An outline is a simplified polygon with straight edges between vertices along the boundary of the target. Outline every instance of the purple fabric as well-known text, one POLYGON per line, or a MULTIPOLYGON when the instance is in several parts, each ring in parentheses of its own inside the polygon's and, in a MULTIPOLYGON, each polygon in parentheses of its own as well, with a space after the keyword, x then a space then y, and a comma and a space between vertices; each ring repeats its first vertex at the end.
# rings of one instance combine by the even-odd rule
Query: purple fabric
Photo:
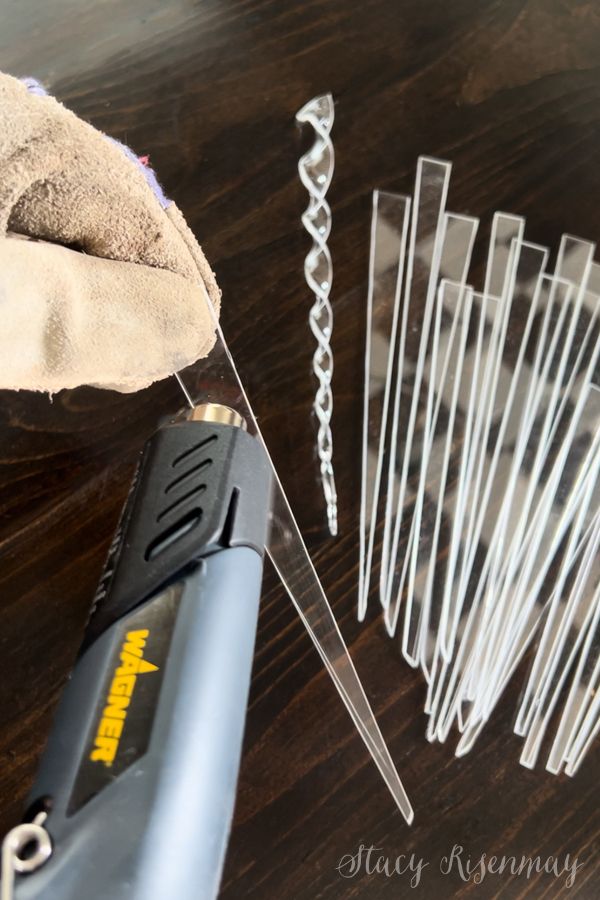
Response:
POLYGON ((21 78, 21 80, 26 87, 29 93, 34 94, 38 96, 47 96, 47 92, 40 82, 35 79, 31 77, 21 78))
MULTIPOLYGON (((167 209, 170 205, 172 201, 167 198, 162 189, 153 170, 148 166, 144 165, 132 150, 127 146, 121 142, 107 135, 102 135, 108 140, 120 148, 130 161, 132 161, 143 174, 148 185, 163 209, 167 209)), ((48 93, 42 85, 35 79, 31 77, 26 77, 21 80, 29 92, 38 96, 48 96, 48 93)))

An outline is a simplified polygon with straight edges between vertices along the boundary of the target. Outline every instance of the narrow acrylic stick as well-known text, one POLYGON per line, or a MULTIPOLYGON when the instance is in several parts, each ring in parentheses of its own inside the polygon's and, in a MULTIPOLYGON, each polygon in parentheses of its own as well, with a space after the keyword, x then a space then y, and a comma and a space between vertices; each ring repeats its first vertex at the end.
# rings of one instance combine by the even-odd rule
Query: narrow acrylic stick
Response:
MULTIPOLYGON (((429 380, 432 391, 432 416, 426 427, 424 457, 413 521, 414 536, 406 560, 407 575, 402 648, 403 655, 414 667, 419 663, 422 643, 431 627, 430 618, 432 589, 431 578, 435 560, 442 511, 441 484, 445 482, 451 454, 451 445, 462 364, 468 330, 472 293, 465 285, 443 280, 440 285, 433 331, 432 365, 429 380), (445 328, 441 334, 442 320, 445 328)), ((429 681, 429 668, 423 666, 424 674, 429 681)))
MULTIPOLYGON (((582 413, 586 412, 584 423, 589 425, 595 441, 599 436, 594 431, 600 420, 600 409, 597 389, 591 388, 588 380, 584 388, 578 395, 568 422, 565 436, 560 442, 557 454, 534 511, 530 517, 526 535, 517 530, 506 555, 511 559, 511 568, 500 590, 494 614, 498 627, 497 634, 502 641, 494 646, 494 665, 506 665, 505 642, 511 640, 511 628, 518 628, 528 613, 527 604, 518 602, 524 585, 540 583, 541 574, 550 563, 553 543, 545 543, 544 539, 554 535, 548 526, 557 509, 566 508, 567 499, 561 499, 562 485, 568 472, 567 461, 571 467, 574 451, 571 444, 577 431, 582 413)), ((599 344, 595 349, 587 368, 587 379, 593 375, 600 350, 599 344)), ((531 477, 536 481, 535 467, 531 477)))
POLYGON ((546 766, 547 770, 555 774, 560 771, 585 713, 589 699, 588 685, 595 683, 595 674, 600 664, 600 585, 592 604, 593 616, 589 626, 556 733, 546 766))
POLYGON ((583 562, 574 580, 572 590, 568 594, 562 610, 558 608, 560 596, 555 597, 548 614, 534 663, 540 662, 538 669, 544 667, 540 674, 534 669, 528 685, 526 697, 529 701, 525 723, 526 739, 521 756, 521 764, 532 769, 537 759, 542 741, 564 685, 576 659, 598 597, 599 576, 600 518, 597 518, 593 536, 584 555, 583 562))
POLYGON ((493 363, 489 376, 482 427, 475 439, 477 443, 472 455, 475 462, 475 471, 469 494, 469 507, 463 539, 462 565, 457 571, 458 577, 450 592, 445 598, 443 613, 442 651, 445 659, 449 661, 456 636, 461 613, 469 587, 470 577, 487 512, 494 494, 505 481, 505 472, 499 464, 503 450, 505 434, 511 414, 514 399, 528 376, 524 366, 524 358, 529 334, 538 306, 541 278, 547 259, 547 250, 536 245, 513 241, 515 262, 503 308, 496 347, 492 352, 493 363), (512 350, 516 350, 516 358, 510 380, 501 380, 501 370, 505 355, 512 350), (523 337, 515 338, 511 328, 513 317, 525 322, 523 337), (513 302, 513 296, 519 296, 520 303, 513 302))
POLYGON ((389 606, 392 591, 388 576, 393 570, 400 540, 406 485, 405 461, 410 458, 411 434, 414 429, 417 410, 417 396, 420 390, 423 364, 418 362, 408 378, 412 362, 417 359, 423 333, 429 331, 437 287, 442 241, 442 224, 452 165, 443 161, 422 157, 418 161, 411 220, 411 227, 407 258, 399 341, 397 373, 392 418, 391 447, 386 496, 385 523, 382 547, 380 575, 380 593, 384 608, 389 606), (395 455, 401 435, 404 446, 404 461, 398 490, 396 486, 395 455), (405 412, 410 410, 405 428, 405 412))
POLYGON ((389 418, 390 400, 394 371, 397 360, 397 330, 410 212, 410 198, 376 190, 373 195, 367 306, 365 362, 365 385, 363 405, 363 431, 361 497, 359 535, 359 576, 358 617, 361 622, 366 614, 371 577, 374 544, 380 517, 382 476, 390 427, 389 418), (380 405, 376 401, 380 399, 383 381, 383 399, 380 405))
MULTIPOLYGON (((445 366, 437 360, 442 323, 439 289, 437 288, 429 328, 422 331, 416 369, 419 374, 419 391, 425 395, 424 404, 416 402, 413 393, 411 409, 411 421, 413 425, 410 441, 406 440, 402 465, 399 497, 402 503, 406 503, 408 474, 411 467, 410 456, 419 458, 420 469, 408 542, 402 563, 396 566, 400 528, 395 528, 389 577, 389 598, 385 605, 385 622, 389 634, 394 636, 407 579, 410 587, 410 564, 412 560, 414 542, 419 539, 421 511, 425 486, 423 481, 434 415, 434 385, 437 371, 445 366)), ((444 275, 444 281, 460 286, 466 284, 478 223, 476 218, 445 213, 435 238, 439 256, 437 266, 432 266, 431 277, 436 270, 444 275)), ((406 600, 410 603, 412 595, 409 589, 406 600)), ((399 510, 396 515, 402 517, 404 510, 399 510)), ((407 605, 406 614, 411 614, 407 605)), ((448 325, 444 318, 443 327, 448 325)))
POLYGON ((421 627, 422 634, 418 643, 421 667, 428 682, 432 681, 437 639, 440 626, 443 592, 437 579, 439 536, 445 511, 444 502, 451 464, 456 465, 457 454, 462 444, 463 433, 455 429, 458 399, 463 385, 463 366, 471 316, 473 292, 462 285, 456 299, 457 328, 450 347, 450 370, 439 392, 438 403, 428 455, 428 465, 424 479, 429 496, 430 519, 423 519, 424 513, 421 509, 421 537, 413 546, 411 566, 414 571, 413 580, 419 571, 423 571, 423 609, 421 627), (448 395, 443 424, 439 409, 445 391, 448 395), (437 456, 432 451, 437 444, 439 448, 437 456))
POLYGON ((518 573, 512 582, 505 584, 499 600, 496 623, 491 622, 489 629, 493 637, 495 652, 491 659, 483 660, 478 677, 479 689, 472 719, 475 724, 480 719, 487 720, 498 698, 498 686, 506 683, 505 674, 510 668, 515 652, 521 645, 521 636, 530 630, 531 619, 535 616, 539 619, 545 606, 545 597, 541 592, 550 567, 556 560, 572 522, 596 479, 600 444, 600 393, 594 388, 588 388, 579 399, 567 432, 548 477, 532 520, 531 539, 519 548, 520 561, 518 573), (581 459, 581 446, 586 442, 590 443, 587 451, 581 459))
MULTIPOLYGON (((271 461, 273 480, 272 519, 267 551, 280 577, 360 734, 406 821, 410 823, 413 818, 413 811, 367 699, 301 535, 276 471, 271 461)), ((255 434, 264 443, 260 430, 219 325, 215 312, 204 289, 204 299, 214 323, 216 343, 199 375, 196 387, 190 392, 195 402, 219 402, 233 407, 245 418, 250 432, 255 434)))
MULTIPOLYGON (((502 676, 502 680, 497 689, 493 704, 497 703, 522 660, 528 648, 535 637, 539 623, 542 619, 544 610, 540 613, 531 613, 526 627, 516 643, 509 662, 502 676)), ((461 729, 463 736, 456 752, 456 756, 462 756, 471 750, 477 738, 483 729, 487 720, 480 717, 476 722, 466 721, 461 729)), ((581 552, 589 535, 580 542, 578 553, 581 552)))
POLYGON ((506 306, 510 303, 509 294, 524 230, 524 219, 502 213, 496 213, 493 219, 488 252, 484 291, 479 304, 485 314, 490 316, 489 334, 480 334, 480 342, 486 341, 486 350, 481 359, 481 369, 477 371, 477 379, 473 387, 472 421, 469 425, 469 438, 464 448, 460 467, 451 536, 447 552, 441 626, 441 648, 445 661, 449 662, 453 643, 452 636, 453 621, 450 610, 456 606, 455 585, 458 581, 465 552, 465 534, 468 529, 471 487, 484 414, 487 407, 487 396, 506 306))
MULTIPOLYGON (((495 644, 490 637, 495 631, 489 632, 489 620, 485 628, 479 608, 481 594, 478 589, 474 602, 469 601, 463 613, 463 620, 460 627, 462 637, 450 671, 442 670, 438 680, 435 709, 442 700, 439 717, 436 723, 430 723, 430 734, 436 732, 441 739, 445 739, 458 698, 464 688, 466 673, 472 671, 475 683, 482 690, 481 686, 485 681, 480 668, 483 662, 479 654, 495 644), (441 690, 445 698, 441 698, 441 690)), ((588 399, 589 389, 585 387, 574 391, 573 400, 577 399, 572 412, 575 426, 584 408, 586 412, 582 424, 584 431, 594 420, 594 394, 588 399)), ((550 536, 553 531, 540 513, 538 500, 537 513, 537 524, 550 536)), ((562 317, 559 317, 551 343, 553 346, 562 332, 562 317)), ((531 437, 532 451, 543 436, 543 428, 541 434, 538 430, 532 431, 531 437)), ((584 370, 589 378, 594 370, 595 362, 595 354, 593 353, 584 370)), ((523 538, 518 546, 504 556, 522 556, 523 538)), ((518 493, 521 497, 528 492, 524 489, 518 493)), ((546 398, 542 406, 547 407, 549 402, 546 398)), ((556 299, 563 295, 556 295, 556 299)), ((515 647, 520 646, 515 642, 515 647)))
POLYGON ((572 571, 578 552, 580 532, 588 527, 590 519, 596 512, 600 496, 600 480, 591 491, 586 499, 580 504, 574 524, 570 531, 561 569, 553 580, 553 593, 545 612, 545 621, 532 666, 521 699, 515 726, 515 733, 524 735, 528 729, 538 703, 536 699, 542 689, 543 680, 547 677, 548 668, 555 665, 557 656, 556 647, 566 627, 570 627, 569 612, 577 609, 581 610, 581 604, 577 594, 571 599, 566 585, 567 579, 572 580, 572 571))
POLYGON ((475 420, 475 412, 481 392, 484 368, 492 329, 490 324, 496 319, 499 300, 491 295, 477 293, 472 295, 471 310, 467 326, 474 342, 466 348, 461 368, 458 395, 463 420, 456 436, 456 449, 454 456, 458 455, 455 475, 449 482, 444 478, 445 484, 440 498, 444 539, 440 533, 437 540, 444 540, 443 546, 448 549, 436 560, 431 556, 431 564, 433 568, 431 589, 441 609, 440 618, 433 656, 430 666, 431 676, 429 681, 425 709, 430 718, 427 731, 427 740, 433 740, 437 730, 436 713, 448 679, 451 674, 448 663, 442 658, 444 607, 449 568, 452 572, 459 555, 451 549, 460 544, 461 524, 464 518, 469 457, 475 420))
POLYGON ((600 732, 600 691, 596 691, 589 711, 583 724, 579 735, 565 767, 565 773, 570 776, 575 775, 587 753, 600 732))
MULTIPOLYGON (((542 409, 540 405, 543 397, 547 407, 541 421, 550 419, 554 408, 543 392, 543 387, 561 340, 564 345, 564 321, 569 308, 570 285, 545 275, 542 279, 538 306, 542 314, 542 323, 531 370, 522 387, 517 392, 520 396, 509 412, 509 421, 514 420, 504 439, 505 447, 503 453, 509 464, 508 476, 500 479, 500 506, 487 542, 487 551, 481 564, 473 603, 477 605, 485 595, 486 602, 479 628, 480 642, 487 630, 487 624, 498 594, 498 570, 509 556, 505 551, 505 542, 512 539, 529 509, 523 499, 529 479, 530 463, 526 462, 541 442, 545 449, 544 438, 539 436, 539 425, 532 431, 542 409), (552 326, 552 320, 558 311, 557 323, 552 326), (529 476, 523 480, 523 472, 529 476)), ((557 379, 556 388, 560 387, 561 381, 557 379)))

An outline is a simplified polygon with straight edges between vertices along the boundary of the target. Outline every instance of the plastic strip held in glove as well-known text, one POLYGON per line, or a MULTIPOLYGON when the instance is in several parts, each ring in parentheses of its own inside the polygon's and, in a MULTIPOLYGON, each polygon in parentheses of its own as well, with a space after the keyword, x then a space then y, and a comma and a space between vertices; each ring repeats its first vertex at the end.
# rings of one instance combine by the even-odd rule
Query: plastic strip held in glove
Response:
POLYGON ((315 131, 315 140, 310 150, 300 158, 298 165, 299 176, 309 195, 309 202, 301 221, 314 243, 305 260, 304 268, 305 280, 316 298, 308 316, 310 327, 317 342, 317 348, 313 357, 313 370, 319 383, 313 406, 318 422, 317 447, 330 534, 337 535, 337 497, 332 460, 333 450, 331 423, 333 400, 331 384, 333 373, 333 357, 330 344, 333 326, 333 313, 329 298, 332 282, 332 262, 327 242, 331 228, 331 210, 325 197, 330 185, 334 168, 334 150, 330 135, 334 119, 334 107, 332 95, 328 94, 310 100, 296 115, 298 123, 309 123, 315 131))
MULTIPOLYGON (((290 507, 277 473, 271 460, 273 486, 271 527, 267 547, 268 554, 288 593, 353 721, 405 819, 410 824, 413 818, 413 811, 363 689, 290 507)), ((214 318, 217 337, 216 344, 206 362, 185 372, 181 379, 188 401, 194 405, 210 402, 218 402, 236 409, 247 422, 250 433, 255 434, 264 442, 253 412, 207 295, 204 293, 206 307, 214 318)))

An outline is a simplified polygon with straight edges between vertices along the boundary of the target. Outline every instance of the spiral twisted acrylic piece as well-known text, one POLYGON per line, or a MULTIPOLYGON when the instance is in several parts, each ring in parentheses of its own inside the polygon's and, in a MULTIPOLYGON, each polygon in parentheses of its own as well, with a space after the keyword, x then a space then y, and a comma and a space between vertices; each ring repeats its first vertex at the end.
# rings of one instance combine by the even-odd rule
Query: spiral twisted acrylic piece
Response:
POLYGON ((313 370, 318 380, 318 387, 314 402, 314 409, 318 422, 317 447, 329 528, 332 535, 337 535, 337 497, 332 460, 333 450, 331 426, 333 399, 331 384, 333 372, 333 357, 330 344, 333 325, 333 313, 329 297, 332 283, 332 262, 327 242, 331 227, 331 212, 326 196, 334 171, 334 150, 330 135, 334 119, 333 96, 326 94, 312 99, 295 115, 298 123, 309 123, 315 132, 315 140, 310 150, 300 158, 298 165, 299 176, 309 195, 309 203, 302 216, 303 226, 312 238, 313 244, 305 259, 304 268, 305 279, 315 298, 309 317, 309 324, 318 345, 313 357, 313 370))

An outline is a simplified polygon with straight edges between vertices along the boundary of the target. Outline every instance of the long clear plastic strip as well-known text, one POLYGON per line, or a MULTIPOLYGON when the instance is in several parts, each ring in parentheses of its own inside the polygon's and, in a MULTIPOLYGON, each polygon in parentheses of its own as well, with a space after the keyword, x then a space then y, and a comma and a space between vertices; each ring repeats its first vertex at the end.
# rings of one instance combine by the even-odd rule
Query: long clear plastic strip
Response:
POLYGON ((547 613, 544 627, 537 649, 521 710, 526 739, 521 756, 521 764, 531 769, 535 765, 550 718, 558 702, 562 688, 566 682, 576 659, 597 603, 600 584, 600 518, 596 517, 594 528, 583 557, 583 561, 573 580, 573 585, 561 604, 561 595, 556 593, 547 613))
MULTIPOLYGON (((595 691, 600 667, 600 586, 596 585, 596 591, 592 601, 592 611, 591 620, 584 633, 585 624, 581 629, 584 639, 568 693, 547 762, 546 768, 554 774, 558 773, 566 760, 589 702, 595 691)), ((600 520, 600 512, 596 519, 600 520)))
POLYGON ((374 191, 370 243, 366 330, 361 496, 359 534, 359 574, 358 617, 361 622, 366 612, 370 587, 374 548, 380 516, 382 476, 386 457, 387 438, 392 425, 389 421, 390 399, 397 356, 398 323, 411 205, 409 197, 384 192, 374 191))
POLYGON ((492 344, 487 371, 484 376, 485 415, 479 416, 475 426, 470 458, 473 464, 472 476, 469 480, 468 502, 460 542, 462 550, 454 581, 446 586, 441 624, 442 634, 442 653, 446 662, 450 659, 466 594, 469 589, 470 576, 485 523, 491 520, 490 512, 505 487, 507 473, 505 462, 507 454, 505 438, 515 402, 527 388, 530 373, 524 363, 531 328, 538 309, 542 278, 548 254, 544 248, 514 240, 512 244, 514 264, 507 280, 508 287, 499 304, 502 313, 495 318, 494 325, 499 324, 496 342, 492 344), (507 356, 511 362, 511 366, 506 365, 507 356))
MULTIPOLYGON (((473 602, 477 605, 484 593, 487 598, 484 613, 479 629, 480 640, 479 651, 483 651, 482 642, 487 629, 488 616, 493 609, 499 590, 499 570, 511 557, 505 546, 508 539, 515 543, 515 535, 522 539, 537 482, 533 472, 531 459, 546 461, 546 431, 539 426, 541 404, 545 397, 541 389, 557 349, 564 347, 565 316, 568 311, 570 285, 543 276, 537 308, 532 311, 541 315, 542 323, 532 366, 524 376, 520 401, 508 409, 509 427, 506 437, 504 454, 507 473, 500 478, 495 490, 500 498, 498 512, 493 518, 492 531, 486 542, 488 548, 480 567, 480 573, 473 602), (553 314, 558 310, 557 323, 552 322, 553 314)), ((548 401, 543 421, 550 422, 558 397, 553 391, 554 406, 548 401)), ((557 388, 562 384, 561 379, 556 379, 557 388)), ((491 649, 488 641, 485 653, 491 649)), ((522 348, 527 352, 525 340, 522 348)))
POLYGON ((400 538, 406 491, 406 484, 424 362, 419 350, 428 337, 436 294, 443 240, 442 225, 450 177, 451 167, 449 163, 421 156, 418 161, 412 212, 410 237, 407 256, 398 352, 398 364, 392 416, 391 447, 386 494, 385 520, 380 567, 380 597, 385 608, 389 605, 392 592, 391 577, 394 572, 400 538), (404 457, 399 483, 396 490, 395 453, 400 434, 402 434, 404 457))
POLYGON ((442 604, 440 645, 446 657, 449 638, 447 634, 451 627, 450 609, 452 601, 452 587, 461 570, 464 547, 465 518, 468 513, 468 500, 471 494, 470 486, 476 457, 474 450, 478 443, 481 429, 481 410, 485 408, 485 399, 489 389, 490 371, 492 366, 504 309, 508 301, 507 296, 517 261, 515 255, 523 236, 524 224, 523 219, 497 212, 493 219, 487 259, 486 277, 483 295, 475 295, 483 319, 476 331, 474 379, 470 389, 466 435, 459 470, 450 534, 446 556, 444 591, 442 604))
MULTIPOLYGON (((409 824, 413 818, 413 811, 372 711, 307 550, 276 471, 270 458, 273 477, 272 517, 267 551, 280 578, 299 614, 350 715, 403 816, 409 824)), ((233 407, 245 418, 250 432, 254 434, 265 444, 207 293, 203 290, 203 296, 214 322, 216 337, 216 343, 200 372, 195 368, 195 384, 191 388, 188 376, 183 378, 195 404, 202 402, 219 402, 233 407)))
POLYGON ((409 568, 402 639, 403 656, 414 665, 421 664, 425 677, 429 681, 433 647, 437 633, 441 606, 435 580, 437 550, 444 509, 444 498, 450 465, 455 464, 462 436, 456 424, 458 399, 465 386, 462 381, 463 365, 471 317, 473 291, 463 284, 443 281, 440 286, 439 309, 436 317, 434 357, 438 354, 443 364, 432 380, 434 387, 434 407, 420 481, 420 487, 415 513, 415 532, 408 556, 409 568), (447 324, 445 353, 440 352, 440 323, 443 318, 447 324))
POLYGON ((488 628, 490 641, 494 641, 496 653, 494 666, 480 670, 478 656, 472 657, 473 664, 477 667, 479 690, 475 699, 474 709, 457 749, 459 755, 469 751, 495 704, 524 648, 522 639, 525 634, 531 637, 535 623, 540 621, 545 604, 544 595, 545 580, 551 566, 556 560, 579 509, 596 479, 600 444, 600 393, 590 389, 583 396, 569 427, 569 431, 553 465, 538 505, 534 538, 523 557, 519 574, 511 585, 508 599, 512 601, 508 616, 502 619, 500 626, 488 628), (588 448, 582 458, 581 447, 587 444, 588 448), (511 622, 516 610, 518 619, 511 622))
MULTIPOLYGON (((477 649, 482 646, 494 648, 494 642, 490 640, 489 634, 494 635, 494 629, 488 632, 488 628, 483 628, 477 607, 470 609, 467 605, 465 622, 460 628, 463 634, 461 646, 455 656, 450 670, 441 670, 436 689, 438 702, 442 696, 440 719, 436 724, 430 723, 430 737, 435 731, 442 740, 447 734, 451 719, 451 710, 455 707, 458 685, 464 683, 464 673, 469 667, 467 662, 469 658, 479 659, 477 649), (474 650, 473 639, 476 643, 474 650)), ((585 374, 584 381, 588 383, 595 369, 595 359, 597 352, 597 343, 593 342, 594 349, 587 364, 583 369, 585 374)), ((567 383, 572 386, 570 396, 574 400, 581 400, 582 390, 579 382, 570 377, 567 383)), ((478 668, 472 667, 474 681, 480 684, 484 680, 478 668)), ((520 545, 514 553, 508 552, 503 555, 508 561, 513 557, 522 556, 520 545)), ((547 398, 538 398, 540 402, 540 409, 545 409, 549 406, 547 398)), ((526 484, 517 491, 519 498, 527 495, 526 484)), ((536 439, 539 440, 539 432, 533 431, 531 437, 534 448, 536 439)), ((497 597, 497 585, 492 592, 492 596, 497 597)), ((567 405, 567 409, 578 409, 576 402, 573 408, 567 405)), ((556 334, 560 335, 562 330, 557 326, 556 334)), ((547 456, 548 449, 546 445, 545 450, 547 456)), ((437 708, 437 703, 433 705, 437 708)))
MULTIPOLYGON (((492 684, 498 681, 498 673, 504 669, 516 636, 526 621, 533 604, 537 601, 550 565, 555 561, 564 533, 557 527, 552 533, 548 526, 553 523, 557 509, 563 508, 559 522, 565 518, 565 511, 570 509, 570 499, 578 487, 578 481, 573 478, 572 459, 581 450, 574 442, 580 431, 580 420, 585 411, 582 428, 593 430, 592 448, 599 437, 594 431, 600 423, 600 407, 596 392, 581 395, 573 414, 573 418, 542 492, 530 525, 530 538, 526 538, 518 545, 515 541, 508 552, 519 558, 519 565, 504 582, 496 608, 493 652, 485 659, 490 662, 485 668, 491 678, 486 692, 481 692, 482 708, 489 712, 489 703, 485 701, 490 694, 492 684)), ((589 464, 593 475, 597 462, 597 452, 592 449, 589 464)), ((581 495, 579 502, 583 502, 585 495, 581 495)), ((585 469, 582 477, 588 477, 585 469)))
MULTIPOLYGON (((401 533, 401 522, 396 524, 391 554, 388 586, 389 594, 385 604, 385 622, 390 636, 395 632, 407 577, 410 586, 412 547, 419 538, 421 509, 425 487, 424 482, 424 462, 428 455, 435 411, 434 397, 436 377, 447 368, 447 360, 437 358, 444 353, 440 347, 440 339, 443 345, 447 321, 442 315, 443 299, 438 289, 434 302, 431 320, 427 334, 422 331, 417 364, 421 399, 417 402, 415 393, 412 398, 411 417, 413 424, 410 449, 405 444, 405 459, 402 467, 399 497, 405 502, 410 467, 417 475, 414 507, 407 544, 401 562, 397 559, 399 538, 401 533), (416 466, 406 466, 408 456, 413 456, 416 461, 416 466)), ((477 219, 445 212, 434 242, 439 248, 439 272, 445 275, 444 281, 456 284, 461 292, 467 278, 478 224, 477 219)))
MULTIPOLYGON (((593 262, 595 244, 569 235, 562 236, 553 268, 549 268, 550 251, 524 240, 524 219, 499 211, 493 218, 481 293, 471 287, 478 271, 470 272, 477 220, 446 212, 450 165, 424 156, 418 162, 413 205, 404 267, 395 258, 393 341, 385 345, 385 368, 366 358, 364 456, 369 427, 378 456, 363 471, 362 501, 371 499, 371 521, 361 512, 361 582, 359 588, 359 618, 364 617, 368 587, 378 577, 384 624, 390 636, 398 636, 404 660, 423 671, 427 684, 428 740, 445 740, 454 725, 459 730, 458 756, 470 751, 527 651, 535 651, 514 729, 524 738, 522 763, 533 766, 566 692, 568 697, 548 764, 549 770, 576 772, 600 725, 600 622, 598 576, 600 540, 600 419, 598 386, 600 374, 600 265, 593 262), (382 379, 384 404, 372 403, 374 376, 382 379)), ((374 290, 372 240, 368 315, 371 322, 390 311, 374 290)), ((396 227, 395 251, 400 251, 400 229, 396 227)))

